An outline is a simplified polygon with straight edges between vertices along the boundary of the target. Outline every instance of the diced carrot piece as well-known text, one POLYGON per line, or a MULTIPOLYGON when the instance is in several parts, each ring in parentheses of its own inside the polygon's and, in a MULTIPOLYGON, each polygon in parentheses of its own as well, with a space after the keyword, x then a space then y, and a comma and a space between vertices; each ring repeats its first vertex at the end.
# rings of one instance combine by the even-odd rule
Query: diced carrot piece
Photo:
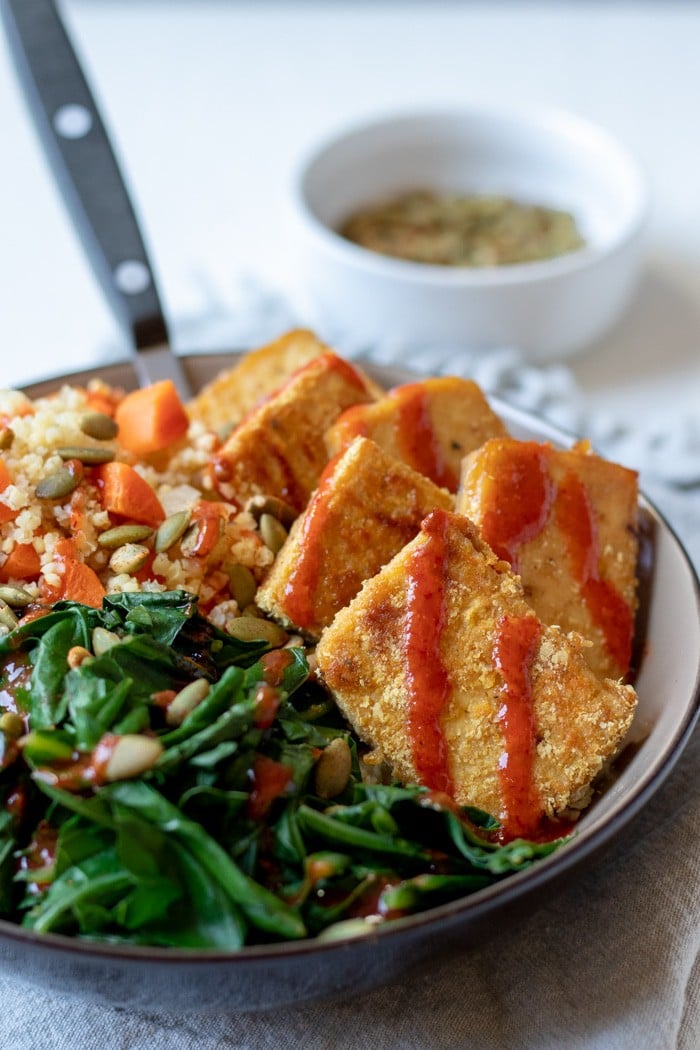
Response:
POLYGON ((188 428, 188 418, 172 380, 164 380, 145 388, 128 393, 116 408, 115 419, 119 426, 119 441, 124 448, 138 455, 144 455, 164 449, 184 435, 188 428))
POLYGON ((11 579, 34 580, 39 576, 41 568, 39 555, 31 543, 22 543, 15 545, 0 569, 0 582, 7 582, 11 579))
POLYGON ((156 527, 165 519, 165 513, 153 489, 131 466, 120 462, 109 462, 96 468, 94 477, 101 492, 102 505, 108 512, 125 517, 136 522, 156 527))
POLYGON ((88 566, 81 562, 74 560, 66 560, 65 567, 63 593, 63 598, 98 608, 100 608, 106 592, 96 573, 88 566))
POLYGON ((100 608, 106 592, 96 573, 89 566, 78 560, 74 540, 67 538, 61 538, 56 544, 55 552, 56 558, 64 562, 64 571, 60 594, 61 598, 100 608))
MULTIPOLYGON (((14 520, 20 511, 13 510, 5 504, 0 501, 0 525, 14 520)), ((13 482, 11 476, 3 460, 0 458, 0 494, 13 482)))

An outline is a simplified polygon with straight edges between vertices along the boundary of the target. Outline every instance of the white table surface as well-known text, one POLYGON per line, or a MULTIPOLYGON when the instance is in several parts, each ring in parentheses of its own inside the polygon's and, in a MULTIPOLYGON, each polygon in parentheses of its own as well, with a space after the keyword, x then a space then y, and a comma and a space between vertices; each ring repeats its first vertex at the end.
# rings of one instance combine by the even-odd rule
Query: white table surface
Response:
MULTIPOLYGON (((626 3, 262 2, 68 0, 62 5, 101 102, 147 234, 177 346, 196 338, 199 320, 222 318, 214 342, 228 342, 227 316, 237 309, 236 288, 242 273, 288 288, 294 265, 284 227, 290 174, 307 148, 340 125, 378 112, 436 103, 546 104, 570 109, 605 125, 635 153, 648 175, 654 199, 643 282, 624 322, 572 366, 589 405, 633 417, 675 406, 679 411, 700 402, 700 138, 697 133, 697 101, 700 97, 700 7, 692 3, 626 3)), ((125 344, 89 272, 28 121, 2 41, 0 45, 0 285, 3 385, 15 384, 70 365, 79 366, 123 354, 125 344)))

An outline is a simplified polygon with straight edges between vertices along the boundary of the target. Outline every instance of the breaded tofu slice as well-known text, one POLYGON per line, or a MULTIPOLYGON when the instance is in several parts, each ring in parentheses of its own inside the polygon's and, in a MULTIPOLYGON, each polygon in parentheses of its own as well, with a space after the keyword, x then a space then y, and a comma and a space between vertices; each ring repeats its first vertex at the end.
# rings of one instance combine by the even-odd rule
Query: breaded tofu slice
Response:
POLYGON ((311 331, 297 329, 284 334, 271 343, 246 353, 234 367, 224 370, 198 393, 187 405, 187 413, 191 421, 199 421, 212 430, 216 430, 237 425, 252 408, 280 386, 291 374, 328 349, 311 331))
POLYGON ((636 571, 638 551, 638 490, 637 473, 593 454, 585 441, 568 450, 556 450, 549 445, 502 439, 490 441, 466 459, 456 508, 476 523, 484 540, 521 575, 527 601, 542 620, 565 631, 576 630, 593 644, 584 653, 590 666, 602 677, 621 677, 628 671, 631 657, 636 599, 636 571))
POLYGON ((369 439, 358 437, 338 459, 331 462, 305 511, 296 521, 266 580, 256 595, 256 603, 274 617, 312 637, 318 637, 339 610, 352 600, 365 580, 374 575, 419 531, 421 521, 434 508, 454 509, 454 497, 402 463, 388 455, 369 439))
POLYGON ((484 544, 472 523, 463 516, 437 510, 423 522, 419 535, 365 585, 349 606, 339 612, 315 651, 321 676, 355 730, 402 782, 417 782, 451 795, 458 803, 476 806, 500 818, 506 837, 535 837, 545 821, 587 804, 590 786, 606 760, 615 755, 631 723, 637 700, 633 688, 612 680, 600 681, 581 656, 582 640, 541 623, 527 604, 519 578, 484 544))
POLYGON ((267 495, 279 497, 299 513, 305 507, 329 458, 324 441, 324 434, 340 413, 352 405, 369 401, 373 398, 371 384, 362 372, 332 352, 327 351, 314 358, 291 376, 281 388, 253 410, 231 434, 213 460, 213 474, 222 496, 242 502, 255 495, 267 495))
POLYGON ((345 411, 329 430, 326 440, 330 454, 335 454, 345 448, 358 435, 369 437, 392 456, 403 461, 441 486, 456 492, 459 479, 462 458, 490 438, 504 436, 508 433, 503 423, 490 407, 481 389, 472 381, 456 377, 440 377, 427 379, 395 388, 373 404, 355 406, 345 411))

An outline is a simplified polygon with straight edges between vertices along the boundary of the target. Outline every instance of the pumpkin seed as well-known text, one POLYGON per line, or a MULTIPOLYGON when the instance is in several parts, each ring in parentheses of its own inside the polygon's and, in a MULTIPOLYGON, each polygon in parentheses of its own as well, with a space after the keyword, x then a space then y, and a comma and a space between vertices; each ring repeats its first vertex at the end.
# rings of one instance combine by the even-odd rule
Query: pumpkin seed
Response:
POLYGON ((95 627, 92 632, 91 638, 92 648, 95 655, 99 657, 105 653, 115 645, 120 644, 122 640, 117 634, 101 627, 95 627))
POLYGON ((166 724, 175 726, 180 725, 189 714, 203 701, 210 691, 210 684, 204 679, 198 679, 191 682, 177 693, 168 706, 166 712, 166 724))
POLYGON ((24 608, 30 604, 33 600, 32 596, 22 588, 5 585, 0 585, 0 599, 13 608, 24 608))
POLYGON ((351 775, 352 761, 351 751, 345 739, 341 737, 335 737, 323 750, 316 764, 314 775, 314 782, 316 794, 321 798, 326 799, 334 798, 344 790, 351 775))
POLYGON ((103 413, 96 412, 87 414, 82 417, 80 423, 80 430, 86 435, 95 439, 104 441, 116 438, 119 432, 119 427, 115 420, 103 413))
POLYGON ((200 527, 199 523, 193 523, 187 530, 181 542, 181 552, 184 557, 194 557, 194 553, 198 542, 200 527))
POLYGON ((0 429, 0 450, 5 451, 12 447, 14 439, 14 431, 9 427, 4 427, 0 429))
POLYGON ((140 734, 125 734, 117 738, 114 748, 105 768, 105 779, 109 782, 113 782, 133 778, 153 768, 163 751, 163 746, 157 739, 140 734))
POLYGON ((259 618, 263 618, 264 620, 266 614, 254 603, 250 603, 240 610, 240 614, 244 616, 259 618))
POLYGON ((115 454, 114 450, 96 447, 67 446, 56 449, 57 454, 64 460, 76 459, 82 463, 88 465, 97 465, 109 462, 115 459, 115 454))
POLYGON ((15 740, 19 738, 24 732, 24 724, 22 718, 14 712, 5 712, 0 718, 0 730, 7 738, 15 740))
POLYGON ((79 645, 75 645, 69 649, 66 657, 69 668, 76 669, 85 663, 94 660, 89 650, 84 647, 79 645))
POLYGON ((248 512, 259 522, 263 514, 271 515, 289 529, 298 515, 294 508, 278 497, 270 495, 257 495, 250 498, 243 508, 248 512))
POLYGON ((11 608, 4 600, 0 600, 0 623, 6 627, 11 631, 17 627, 19 620, 11 608))
POLYGON ((245 615, 230 619, 226 625, 226 630, 231 636, 243 641, 262 641, 274 647, 283 645, 287 638, 287 634, 280 626, 269 621, 252 616, 245 615))
POLYGON ((261 538, 265 544, 275 555, 280 551, 288 536, 288 532, 279 520, 268 513, 265 513, 260 516, 259 526, 261 538))
POLYGON ((148 526, 135 524, 128 524, 115 527, 105 531, 98 538, 98 542, 99 546, 109 549, 115 549, 129 543, 138 543, 149 538, 153 535, 154 530, 148 526))
POLYGON ((109 567, 116 574, 126 574, 131 575, 141 570, 147 562, 150 552, 148 548, 140 544, 134 543, 127 543, 115 549, 109 560, 109 567))
POLYGON ((166 518, 159 527, 156 533, 154 544, 156 552, 163 552, 167 550, 180 540, 188 526, 190 519, 190 511, 181 511, 173 514, 166 518))
POLYGON ((45 477, 38 483, 35 490, 36 496, 40 499, 49 499, 54 500, 64 498, 73 492, 80 482, 81 478, 78 474, 64 467, 45 477))
POLYGON ((257 588, 256 580, 249 568, 239 563, 232 563, 224 566, 229 578, 230 591, 240 610, 253 603, 257 588))

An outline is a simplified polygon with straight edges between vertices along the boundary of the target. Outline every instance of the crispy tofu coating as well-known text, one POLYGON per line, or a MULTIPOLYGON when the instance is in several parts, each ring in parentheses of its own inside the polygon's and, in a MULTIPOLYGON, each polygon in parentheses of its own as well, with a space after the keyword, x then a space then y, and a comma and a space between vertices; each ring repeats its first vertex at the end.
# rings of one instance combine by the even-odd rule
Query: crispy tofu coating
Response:
POLYGON ((187 405, 189 420, 201 422, 209 429, 220 430, 237 425, 254 406, 274 391, 294 372, 329 349, 310 331, 299 329, 286 333, 272 343, 245 354, 235 366, 223 371, 200 391, 187 405))
POLYGON ((507 807, 503 772, 531 753, 531 788, 540 812, 551 819, 588 803, 590 785, 607 759, 615 755, 634 715, 636 698, 633 687, 595 676, 581 655, 582 639, 539 623, 525 600, 520 579, 482 542, 475 527, 463 516, 437 511, 426 520, 420 534, 364 586, 355 599, 335 617, 316 650, 321 677, 358 733, 403 782, 426 781, 417 768, 428 725, 416 737, 416 705, 433 702, 416 687, 416 668, 443 669, 448 690, 433 727, 441 736, 453 797, 461 804, 472 804, 502 818, 507 807), (497 648, 502 624, 514 621, 537 627, 529 674, 530 698, 512 703, 532 721, 532 740, 510 739, 504 712, 508 685, 497 648), (431 540, 428 524, 440 515, 445 519, 439 589, 441 614, 429 627, 434 650, 410 654, 411 625, 408 612, 415 607, 416 561, 431 540))
POLYGON ((584 652, 588 663, 601 677, 620 677, 629 669, 636 599, 638 487, 636 473, 593 454, 586 442, 563 452, 534 442, 519 442, 508 438, 492 440, 466 458, 456 509, 476 522, 484 539, 521 574, 526 599, 544 623, 559 625, 564 631, 575 630, 592 643, 584 652))
POLYGON ((352 407, 344 412, 330 429, 326 438, 330 454, 335 454, 345 448, 358 435, 369 437, 392 456, 403 461, 439 485, 456 492, 462 458, 490 438, 504 436, 508 433, 503 423, 490 407, 481 389, 472 381, 454 377, 437 377, 395 388, 375 403, 352 407))
POLYGON ((324 438, 325 432, 343 410, 352 405, 369 401, 373 397, 372 388, 363 373, 328 350, 316 357, 292 375, 280 389, 252 411, 228 438, 213 461, 213 472, 222 495, 241 501, 256 495, 278 496, 298 512, 303 509, 317 484, 328 459, 324 438))
POLYGON ((452 509, 455 500, 452 495, 409 467, 388 455, 369 439, 358 436, 333 465, 319 486, 302 516, 298 518, 267 579, 256 597, 257 604, 274 617, 312 637, 318 637, 322 629, 330 624, 337 611, 352 600, 365 580, 374 575, 417 533, 424 516, 437 507, 452 509))

